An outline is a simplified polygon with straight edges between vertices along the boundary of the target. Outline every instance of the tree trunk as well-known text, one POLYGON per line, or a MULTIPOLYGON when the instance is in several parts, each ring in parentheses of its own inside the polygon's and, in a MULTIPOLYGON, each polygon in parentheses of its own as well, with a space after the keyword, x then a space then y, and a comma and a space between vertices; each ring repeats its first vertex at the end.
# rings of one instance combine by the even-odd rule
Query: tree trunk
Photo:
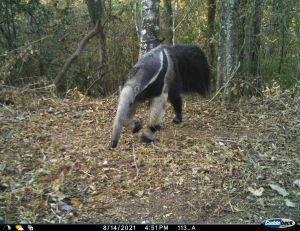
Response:
POLYGON ((99 78, 101 78, 105 75, 106 71, 106 39, 105 34, 102 26, 102 28, 97 36, 98 36, 97 41, 98 46, 99 64, 99 78))
POLYGON ((159 0, 143 0, 141 1, 142 19, 141 33, 140 50, 140 56, 147 52, 153 48, 159 45, 160 41, 159 40, 160 27, 159 26, 159 0))
POLYGON ((278 74, 281 74, 282 68, 283 63, 285 58, 285 40, 287 30, 286 27, 288 23, 287 22, 287 17, 286 15, 288 11, 286 5, 281 2, 276 3, 278 4, 279 13, 281 13, 281 17, 279 23, 280 48, 280 54, 278 68, 278 74))
POLYGON ((256 0, 255 3, 255 12, 254 19, 255 17, 254 26, 254 47, 254 51, 252 55, 252 59, 253 67, 251 71, 251 73, 255 75, 259 75, 260 74, 259 67, 260 48, 261 36, 260 37, 261 30, 262 9, 262 4, 263 0, 256 0))
POLYGON ((95 26, 97 21, 99 20, 101 24, 101 28, 102 28, 98 34, 97 35, 98 55, 99 59, 99 78, 103 77, 105 73, 106 55, 106 37, 104 31, 103 23, 104 13, 104 8, 105 0, 87 0, 86 3, 87 3, 88 9, 92 24, 95 26))
POLYGON ((260 44, 260 38, 261 18, 262 10, 261 8, 262 4, 262 0, 256 0, 254 1, 244 1, 245 4, 241 5, 242 10, 241 11, 243 14, 241 26, 243 26, 241 36, 243 39, 243 43, 241 47, 241 55, 240 59, 241 63, 241 71, 243 80, 248 82, 251 84, 245 84, 242 90, 244 95, 249 95, 257 93, 257 89, 259 89, 261 84, 259 77, 259 66, 260 44))
POLYGON ((258 75, 258 65, 260 46, 260 36, 261 14, 261 6, 262 0, 256 0, 254 1, 249 1, 246 7, 248 9, 248 13, 245 19, 244 36, 243 53, 243 57, 241 61, 243 74, 248 75, 258 75))
POLYGON ((250 0, 241 0, 239 4, 239 14, 240 18, 239 23, 239 36, 238 34, 239 40, 239 51, 240 49, 239 55, 239 59, 241 63, 241 69, 243 69, 244 52, 242 51, 246 48, 244 47, 245 43, 245 35, 246 23, 249 18, 248 15, 249 10, 248 7, 248 1, 250 0))
POLYGON ((3 4, 3 8, 0 9, 3 12, 1 16, 4 17, 0 20, 2 21, 0 25, 0 31, 3 36, 6 40, 7 42, 8 50, 15 50, 17 47, 17 35, 15 19, 15 10, 12 6, 12 3, 7 3, 7 1, 4 1, 3 4))
POLYGON ((136 36, 138 40, 139 42, 140 40, 140 34, 141 36, 140 28, 138 24, 139 9, 139 5, 138 1, 135 1, 134 4, 133 8, 134 20, 135 26, 136 36))
POLYGON ((208 37, 207 42, 209 49, 208 59, 211 66, 213 64, 215 57, 215 50, 214 35, 215 29, 214 31, 215 25, 216 6, 216 0, 208 0, 208 13, 207 17, 208 31, 208 37))
POLYGON ((173 20, 172 7, 171 0, 164 0, 164 15, 165 27, 165 31, 166 43, 170 45, 173 44, 173 20))
POLYGON ((220 88, 224 88, 225 100, 232 100, 232 96, 231 92, 232 86, 232 80, 237 71, 238 65, 238 34, 239 16, 238 12, 239 8, 239 0, 229 0, 225 1, 222 1, 221 24, 220 36, 219 47, 218 64, 217 87, 220 88))
MULTIPOLYGON (((214 31, 215 25, 216 5, 216 0, 208 0, 208 10, 207 21, 208 29, 207 38, 208 54, 208 60, 211 67, 213 67, 215 63, 215 41, 214 37, 215 29, 214 31)), ((214 91, 215 91, 216 87, 216 79, 215 74, 211 73, 212 78, 211 79, 211 90, 214 91)))

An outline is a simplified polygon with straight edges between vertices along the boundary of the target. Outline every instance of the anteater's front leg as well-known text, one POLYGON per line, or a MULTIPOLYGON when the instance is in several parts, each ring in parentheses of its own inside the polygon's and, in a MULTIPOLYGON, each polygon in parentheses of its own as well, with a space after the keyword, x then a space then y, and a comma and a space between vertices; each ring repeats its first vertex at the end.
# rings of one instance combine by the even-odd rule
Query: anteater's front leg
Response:
POLYGON ((147 128, 143 129, 143 130, 140 136, 141 141, 148 143, 153 142, 155 138, 154 136, 155 132, 160 130, 163 117, 165 113, 166 105, 168 95, 167 93, 163 93, 158 97, 156 97, 151 100, 149 118, 147 126, 147 128))
POLYGON ((136 112, 137 104, 137 102, 134 102, 129 113, 128 118, 125 123, 125 126, 129 128, 130 129, 132 129, 132 133, 136 133, 140 131, 142 129, 143 123, 141 120, 134 120, 133 118, 136 112))

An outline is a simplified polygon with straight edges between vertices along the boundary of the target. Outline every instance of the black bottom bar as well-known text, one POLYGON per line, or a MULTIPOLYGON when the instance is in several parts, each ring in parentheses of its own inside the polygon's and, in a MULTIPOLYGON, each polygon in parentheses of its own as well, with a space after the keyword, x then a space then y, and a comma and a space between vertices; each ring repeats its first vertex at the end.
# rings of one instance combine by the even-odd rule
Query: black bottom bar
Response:
MULTIPOLYGON (((74 231, 78 230, 101 231, 173 231, 171 230, 180 231, 198 231, 203 230, 208 231, 213 230, 217 230, 250 231, 260 231, 271 230, 263 225, 243 225, 207 224, 190 224, 186 225, 182 224, 123 224, 0 224, 0 231, 16 231, 20 230, 29 231, 45 231, 49 230, 53 231, 62 230, 69 230, 74 231)), ((288 230, 296 230, 300 231, 300 225, 295 226, 287 229, 288 230)))

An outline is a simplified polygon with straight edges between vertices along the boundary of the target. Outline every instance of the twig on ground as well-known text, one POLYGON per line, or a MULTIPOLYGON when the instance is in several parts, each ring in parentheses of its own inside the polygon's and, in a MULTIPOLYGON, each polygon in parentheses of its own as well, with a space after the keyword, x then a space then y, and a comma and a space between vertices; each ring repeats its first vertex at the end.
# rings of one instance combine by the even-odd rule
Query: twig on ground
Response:
POLYGON ((61 223, 62 217, 56 214, 54 210, 51 208, 52 213, 57 217, 59 221, 57 222, 60 223, 61 223))
POLYGON ((4 104, 0 103, 0 105, 12 114, 14 114, 14 111, 9 108, 4 104))
POLYGON ((137 179, 139 174, 139 170, 137 164, 135 154, 135 149, 133 144, 133 146, 132 153, 135 167, 136 169, 136 175, 135 179, 137 179))

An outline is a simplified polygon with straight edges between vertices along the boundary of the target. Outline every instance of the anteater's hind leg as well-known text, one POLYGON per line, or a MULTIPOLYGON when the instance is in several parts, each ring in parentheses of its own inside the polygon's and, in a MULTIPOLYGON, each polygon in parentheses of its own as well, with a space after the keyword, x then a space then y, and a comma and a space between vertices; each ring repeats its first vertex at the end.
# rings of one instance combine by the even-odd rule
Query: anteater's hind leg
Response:
POLYGON ((153 142, 155 138, 154 136, 155 132, 160 130, 161 128, 161 124, 163 117, 165 113, 166 103, 168 95, 167 93, 163 93, 158 97, 156 97, 151 100, 150 109, 149 119, 148 121, 147 128, 144 129, 140 136, 141 141, 148 143, 153 142))
POLYGON ((182 98, 180 94, 180 86, 176 86, 174 85, 170 88, 169 95, 169 100, 172 105, 174 109, 175 115, 173 118, 173 122, 177 124, 182 122, 182 98))

